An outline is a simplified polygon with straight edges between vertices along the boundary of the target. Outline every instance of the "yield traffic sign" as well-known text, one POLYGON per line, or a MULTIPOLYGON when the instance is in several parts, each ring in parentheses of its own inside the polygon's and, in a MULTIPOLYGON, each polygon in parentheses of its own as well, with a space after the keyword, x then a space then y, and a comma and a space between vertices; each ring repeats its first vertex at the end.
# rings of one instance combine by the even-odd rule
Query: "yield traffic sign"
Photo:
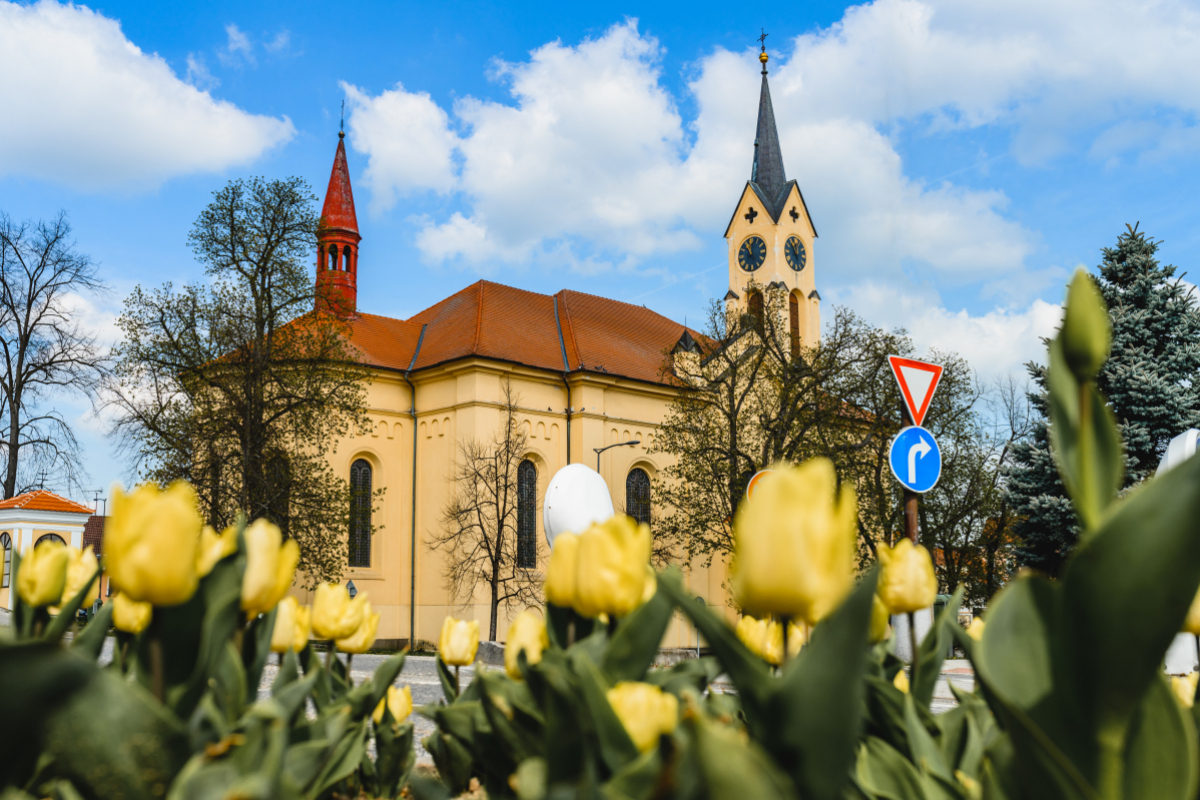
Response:
POLYGON ((940 449, 931 433, 923 428, 913 426, 902 429, 892 443, 889 455, 889 461, 893 474, 900 483, 913 492, 924 493, 933 488, 940 477, 941 465, 940 449))
POLYGON ((914 426, 921 426, 943 371, 943 366, 917 360, 891 355, 888 359, 914 426))

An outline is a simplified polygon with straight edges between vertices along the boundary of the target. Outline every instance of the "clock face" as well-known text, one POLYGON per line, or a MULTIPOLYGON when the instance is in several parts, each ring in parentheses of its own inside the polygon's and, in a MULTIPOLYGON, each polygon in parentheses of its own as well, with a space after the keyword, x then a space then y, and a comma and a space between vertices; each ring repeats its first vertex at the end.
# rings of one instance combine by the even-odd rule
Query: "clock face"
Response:
POLYGON ((761 267, 767 257, 767 248, 763 239, 757 236, 752 236, 743 242, 738 254, 738 262, 740 267, 747 272, 752 272, 761 267))
POLYGON ((793 235, 788 238, 785 244, 785 254, 787 262, 792 269, 798 272, 803 270, 806 265, 807 257, 806 250, 803 243, 799 237, 793 235))

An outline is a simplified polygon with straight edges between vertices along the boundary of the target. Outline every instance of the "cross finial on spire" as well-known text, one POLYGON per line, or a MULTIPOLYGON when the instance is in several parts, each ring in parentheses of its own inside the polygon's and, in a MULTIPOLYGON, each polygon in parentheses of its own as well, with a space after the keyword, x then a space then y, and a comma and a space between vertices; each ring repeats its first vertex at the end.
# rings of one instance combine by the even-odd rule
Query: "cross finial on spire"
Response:
POLYGON ((341 118, 339 126, 339 138, 344 138, 344 112, 345 102, 343 98, 341 109, 341 118))
POLYGON ((763 66, 762 70, 762 74, 767 74, 766 65, 769 59, 765 46, 765 39, 769 36, 765 32, 765 30, 760 28, 761 34, 758 38, 761 46, 761 51, 759 59, 763 66))

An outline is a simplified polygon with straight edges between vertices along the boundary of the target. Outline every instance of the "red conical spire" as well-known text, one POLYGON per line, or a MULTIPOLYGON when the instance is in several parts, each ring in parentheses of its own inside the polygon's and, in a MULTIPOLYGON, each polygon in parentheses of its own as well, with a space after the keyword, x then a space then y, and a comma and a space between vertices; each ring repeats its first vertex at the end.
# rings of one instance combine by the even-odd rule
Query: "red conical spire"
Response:
POLYGON ((356 312, 358 245, 360 241, 344 143, 344 133, 340 132, 338 145, 324 202, 318 234, 317 289, 316 308, 320 311, 328 311, 344 317, 353 316, 356 312))

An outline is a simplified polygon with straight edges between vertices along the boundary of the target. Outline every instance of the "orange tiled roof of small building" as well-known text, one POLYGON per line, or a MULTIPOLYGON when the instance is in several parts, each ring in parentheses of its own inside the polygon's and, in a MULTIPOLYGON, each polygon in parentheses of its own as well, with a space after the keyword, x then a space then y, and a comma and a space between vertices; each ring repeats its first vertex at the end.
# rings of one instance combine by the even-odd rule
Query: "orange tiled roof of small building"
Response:
POLYGON ((0 501, 0 510, 15 509, 93 514, 94 510, 44 489, 40 489, 25 493, 9 499, 0 501))
POLYGON ((643 307, 565 289, 552 296, 481 280, 404 321, 362 313, 352 320, 351 340, 372 366, 406 371, 412 362, 422 326, 428 326, 414 368, 418 370, 472 356, 491 358, 558 372, 579 370, 604 373, 650 382, 661 382, 664 356, 683 334, 684 326, 643 307))

